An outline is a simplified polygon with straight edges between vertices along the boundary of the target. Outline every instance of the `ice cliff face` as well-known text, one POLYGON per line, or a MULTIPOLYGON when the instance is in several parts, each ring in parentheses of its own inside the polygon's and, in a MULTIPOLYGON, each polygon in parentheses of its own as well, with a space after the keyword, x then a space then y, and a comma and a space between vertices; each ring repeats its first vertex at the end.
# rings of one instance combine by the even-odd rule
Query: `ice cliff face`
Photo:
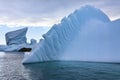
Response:
MULTIPOLYGON (((75 60, 94 61, 102 61, 102 60, 107 62, 109 61, 110 63, 111 56, 110 58, 106 57, 110 55, 109 54, 113 55, 113 54, 116 49, 114 48, 114 50, 112 49, 114 44, 114 47, 119 48, 120 48, 117 43, 120 43, 119 41, 120 39, 117 33, 119 33, 120 32, 120 28, 117 26, 120 26, 118 23, 115 26, 115 22, 111 22, 109 19, 102 11, 91 6, 86 6, 84 7, 83 7, 71 14, 69 16, 62 19, 60 24, 55 25, 45 34, 43 36, 44 39, 41 39, 37 47, 29 54, 25 55, 25 58, 23 59, 23 63, 28 63, 45 61, 58 60, 75 60), (112 34, 112 32, 115 32, 115 34, 112 34), (115 44, 111 42, 115 42, 117 44, 115 44), (115 40, 113 39, 111 38, 115 38, 115 40), (117 40, 117 42, 114 41, 117 40), (113 51, 112 52, 112 53, 109 52, 113 51), (114 26, 111 26, 112 25, 114 26), (115 37, 116 36, 118 37, 115 37), (113 50, 110 50, 111 49, 113 50)), ((119 51, 120 53, 120 50, 117 49, 119 51)), ((114 58, 115 60, 115 57, 114 58)))
POLYGON ((26 43, 26 39, 27 41, 26 37, 26 33, 28 29, 27 27, 22 29, 21 29, 14 31, 13 31, 6 33, 5 38, 6 36, 6 44, 9 45, 15 45, 13 44, 17 45, 26 43))

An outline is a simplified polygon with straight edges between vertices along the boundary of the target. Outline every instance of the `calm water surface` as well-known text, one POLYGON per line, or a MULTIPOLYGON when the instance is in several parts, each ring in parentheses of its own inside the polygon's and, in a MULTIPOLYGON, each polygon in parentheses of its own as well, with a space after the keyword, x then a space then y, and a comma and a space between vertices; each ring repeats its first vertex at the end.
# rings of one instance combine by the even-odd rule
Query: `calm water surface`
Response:
POLYGON ((120 80, 120 64, 96 63, 89 62, 71 61, 63 61, 47 62, 32 64, 23 65, 21 62, 23 58, 23 54, 25 53, 6 53, 0 52, 0 80, 120 80))

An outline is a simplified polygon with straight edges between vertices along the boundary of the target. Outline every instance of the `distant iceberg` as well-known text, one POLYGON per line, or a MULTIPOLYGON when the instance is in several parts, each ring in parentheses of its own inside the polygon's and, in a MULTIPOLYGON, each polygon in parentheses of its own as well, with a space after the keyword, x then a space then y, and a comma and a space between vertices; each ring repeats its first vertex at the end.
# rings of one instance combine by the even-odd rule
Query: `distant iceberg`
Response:
POLYGON ((15 45, 13 44, 17 45, 27 43, 26 33, 28 29, 26 26, 25 28, 24 28, 17 30, 8 32, 5 34, 6 40, 6 44, 9 45, 15 45))
POLYGON ((59 24, 55 24, 47 33, 43 35, 43 39, 41 39, 36 48, 29 54, 25 54, 25 56, 23 60, 23 63, 29 63, 46 61, 61 60, 72 60, 89 61, 108 62, 120 62, 120 35, 119 37, 120 31, 120 20, 112 21, 110 21, 110 20, 106 14, 105 14, 100 10, 91 6, 85 6, 83 7, 71 14, 67 17, 64 17, 59 24))
POLYGON ((30 51, 37 43, 37 41, 33 39, 31 39, 31 43, 29 44, 28 45, 26 35, 28 28, 26 27, 18 30, 12 31, 11 31, 5 34, 6 42, 7 45, 0 45, 0 51, 20 51, 18 50, 22 51, 24 49, 25 52, 25 49, 30 51))

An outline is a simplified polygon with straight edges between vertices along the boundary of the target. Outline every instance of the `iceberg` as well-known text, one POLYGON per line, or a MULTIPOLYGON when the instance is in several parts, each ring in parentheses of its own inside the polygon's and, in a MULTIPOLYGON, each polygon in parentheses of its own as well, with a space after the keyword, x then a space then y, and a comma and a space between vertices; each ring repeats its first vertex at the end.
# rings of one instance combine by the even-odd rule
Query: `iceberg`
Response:
POLYGON ((64 17, 61 21, 61 23, 53 25, 51 29, 45 34, 43 35, 43 39, 40 40, 38 44, 32 52, 28 54, 29 53, 25 54, 24 58, 22 62, 25 63, 30 63, 47 61, 62 60, 73 60, 88 61, 107 62, 120 62, 120 57, 119 59, 120 53, 120 36, 119 38, 120 30, 120 20, 111 21, 107 15, 99 9, 96 8, 92 6, 87 5, 79 9, 72 13, 67 17, 64 17))
POLYGON ((11 31, 5 34, 6 40, 6 44, 9 45, 13 45, 13 44, 17 45, 26 43, 26 39, 27 41, 26 37, 26 33, 28 29, 27 27, 25 28, 23 28, 15 31, 11 31))
POLYGON ((7 45, 0 45, 0 51, 22 51, 22 50, 26 51, 24 50, 29 51, 34 48, 35 45, 36 47, 37 41, 35 39, 31 39, 31 43, 30 44, 28 43, 27 42, 26 34, 28 29, 27 27, 17 30, 13 31, 11 31, 5 34, 6 42, 7 45))

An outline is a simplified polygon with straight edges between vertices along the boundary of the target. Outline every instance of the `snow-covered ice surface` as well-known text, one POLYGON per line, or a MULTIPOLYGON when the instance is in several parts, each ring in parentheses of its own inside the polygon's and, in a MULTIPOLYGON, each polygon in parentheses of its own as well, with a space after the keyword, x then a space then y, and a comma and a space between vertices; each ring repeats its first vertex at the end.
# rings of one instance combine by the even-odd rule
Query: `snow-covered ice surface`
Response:
POLYGON ((5 51, 10 52, 18 52, 20 49, 25 48, 29 48, 34 49, 37 44, 38 43, 34 44, 26 44, 14 45, 7 45, 9 46, 4 45, 0 45, 0 49, 1 53, 3 51, 7 52, 5 51))
POLYGON ((60 23, 56 25, 56 24, 45 34, 43 35, 43 39, 41 39, 39 43, 35 49, 29 54, 25 55, 24 60, 23 58, 23 63, 41 62, 43 61, 62 60, 74 60, 89 61, 108 62, 120 62, 120 39, 120 35, 119 37, 120 31, 120 20, 110 21, 106 14, 105 14, 100 10, 88 5, 83 7, 71 14, 67 17, 63 18, 60 23))

